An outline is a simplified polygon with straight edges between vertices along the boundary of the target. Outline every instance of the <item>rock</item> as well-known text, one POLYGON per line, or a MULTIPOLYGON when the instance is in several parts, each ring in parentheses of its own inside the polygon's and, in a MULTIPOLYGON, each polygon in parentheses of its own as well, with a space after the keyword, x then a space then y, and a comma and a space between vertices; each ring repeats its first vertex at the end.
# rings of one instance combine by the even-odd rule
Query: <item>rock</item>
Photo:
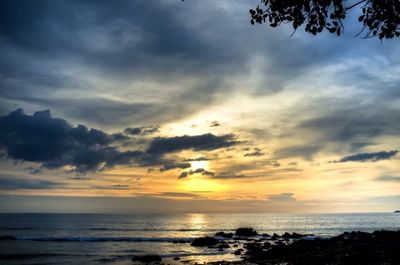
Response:
POLYGON ((212 237, 199 237, 201 238, 197 238, 192 241, 191 245, 194 246, 204 247, 205 246, 213 246, 219 243, 220 242, 216 239, 212 237))
POLYGON ((271 237, 269 234, 265 233, 260 236, 264 237, 271 237))
POLYGON ((247 237, 251 237, 256 236, 259 234, 252 228, 238 228, 235 233, 236 236, 247 237))
POLYGON ((0 240, 16 240, 16 237, 7 235, 5 236, 0 236, 0 240))
POLYGON ((293 232, 292 234, 292 238, 294 239, 298 239, 308 236, 315 236, 312 234, 300 234, 293 232))
POLYGON ((216 247, 221 248, 229 248, 231 247, 227 244, 226 244, 222 243, 224 244, 220 244, 216 247))
POLYGON ((139 261, 145 263, 154 262, 158 262, 162 261, 162 260, 161 256, 157 255, 137 255, 132 258, 132 261, 139 261))
POLYGON ((233 237, 233 233, 218 232, 215 234, 215 236, 220 237, 227 238, 231 238, 233 237))
POLYGON ((276 240, 280 238, 280 236, 278 234, 274 233, 271 238, 272 240, 276 240))
POLYGON ((308 236, 315 236, 312 234, 301 234, 295 233, 295 232, 291 234, 287 232, 285 232, 281 237, 285 239, 298 239, 308 236))
POLYGON ((269 242, 264 242, 264 248, 268 248, 272 246, 273 245, 269 242))
POLYGON ((180 257, 174 257, 173 260, 180 260, 180 257))
MULTIPOLYGON (((245 261, 258 264, 286 264, 297 265, 301 264, 314 265, 328 264, 331 265, 352 265, 356 264, 371 265, 381 264, 390 265, 396 265, 400 264, 400 231, 376 231, 372 233, 358 232, 347 232, 335 237, 329 239, 309 240, 299 239, 286 244, 282 242, 276 242, 276 244, 262 245, 255 243, 249 243, 245 244, 246 252, 244 256, 245 261)), ((288 234, 292 237, 290 238, 304 236, 299 234, 298 235, 288 234)), ((282 236, 288 237, 287 233, 282 236)))
POLYGON ((241 255, 242 251, 241 250, 237 250, 232 254, 237 255, 241 255))

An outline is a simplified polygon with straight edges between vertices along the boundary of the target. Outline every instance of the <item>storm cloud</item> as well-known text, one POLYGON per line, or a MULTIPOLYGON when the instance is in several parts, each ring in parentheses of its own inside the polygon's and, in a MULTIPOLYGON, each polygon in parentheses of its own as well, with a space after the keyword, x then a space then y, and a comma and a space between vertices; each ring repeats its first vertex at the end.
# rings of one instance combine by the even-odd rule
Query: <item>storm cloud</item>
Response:
POLYGON ((67 121, 59 118, 53 118, 48 110, 35 112, 33 115, 26 115, 21 108, 4 116, 0 117, 0 148, 6 152, 8 158, 13 160, 39 163, 43 168, 54 169, 61 168, 65 166, 71 166, 73 171, 83 172, 100 170, 100 169, 122 164, 129 164, 134 158, 138 158, 144 154, 140 151, 120 151, 113 145, 126 138, 120 134, 108 134, 100 130, 90 129, 83 125, 79 125, 75 127, 71 126, 67 121))
POLYGON ((227 134, 219 136, 214 135, 208 132, 207 134, 191 136, 186 135, 182 136, 162 138, 163 137, 154 138, 150 144, 147 152, 153 154, 161 154, 186 150, 190 149, 196 151, 209 150, 213 150, 217 149, 230 147, 241 142, 236 140, 235 139, 235 135, 231 134, 227 134))
POLYGON ((109 134, 97 129, 89 129, 83 125, 72 126, 66 120, 59 118, 53 118, 49 110, 36 112, 32 115, 25 114, 21 108, 0 118, 0 150, 6 153, 7 158, 18 161, 38 163, 41 168, 52 169, 63 168, 67 171, 74 171, 84 173, 90 171, 98 171, 119 165, 148 167, 149 166, 161 166, 160 171, 165 171, 173 169, 186 169, 191 167, 190 162, 164 157, 168 154, 190 149, 194 151, 205 150, 210 151, 231 146, 239 143, 232 134, 218 136, 210 133, 201 135, 187 136, 180 136, 165 138, 157 137, 152 139, 146 150, 140 150, 140 145, 134 150, 120 150, 121 142, 129 142, 131 138, 119 133, 109 134))

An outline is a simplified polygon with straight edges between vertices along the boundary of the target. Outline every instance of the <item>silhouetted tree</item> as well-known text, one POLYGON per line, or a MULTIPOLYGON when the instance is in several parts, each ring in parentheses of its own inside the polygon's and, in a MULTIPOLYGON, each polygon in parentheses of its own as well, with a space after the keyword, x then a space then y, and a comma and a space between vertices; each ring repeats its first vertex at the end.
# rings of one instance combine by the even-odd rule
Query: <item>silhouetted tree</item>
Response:
POLYGON ((342 21, 345 19, 348 11, 356 7, 362 9, 358 20, 363 26, 361 30, 357 35, 364 33, 364 38, 367 38, 376 36, 380 39, 398 37, 400 36, 400 0, 358 0, 354 1, 334 0, 261 0, 261 4, 254 9, 250 9, 251 21, 252 24, 258 23, 260 24, 265 23, 272 27, 276 27, 284 23, 291 23, 295 31, 301 26, 305 25, 304 30, 311 34, 316 35, 326 30, 340 36, 344 29, 342 21))

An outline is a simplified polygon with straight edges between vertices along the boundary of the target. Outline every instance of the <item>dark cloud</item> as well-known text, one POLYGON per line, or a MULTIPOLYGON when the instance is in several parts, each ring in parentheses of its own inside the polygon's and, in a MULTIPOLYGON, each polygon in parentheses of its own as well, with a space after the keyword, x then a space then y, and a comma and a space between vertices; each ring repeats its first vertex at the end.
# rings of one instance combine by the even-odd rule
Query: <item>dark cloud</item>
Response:
POLYGON ((192 164, 184 162, 180 163, 173 162, 171 163, 165 163, 161 169, 159 170, 161 171, 165 171, 173 169, 183 169, 190 168, 192 164))
POLYGON ((264 153, 260 151, 257 151, 253 152, 244 154, 245 157, 252 157, 263 156, 264 154, 264 153))
POLYGON ((202 168, 198 168, 194 170, 191 170, 189 173, 190 175, 197 174, 212 176, 216 175, 215 174, 215 173, 208 171, 202 168))
POLYGON ((212 121, 210 125, 210 127, 219 127, 221 124, 217 121, 212 121))
POLYGON ((208 158, 208 157, 203 156, 201 157, 192 158, 188 159, 185 159, 185 162, 198 161, 208 161, 212 160, 212 158, 208 158))
POLYGON ((189 193, 175 192, 161 192, 163 193, 152 194, 152 196, 161 197, 168 197, 187 198, 197 198, 202 196, 198 194, 189 193))
POLYGON ((369 153, 362 153, 351 155, 345 156, 340 159, 336 161, 333 161, 333 163, 354 162, 376 162, 382 160, 388 160, 394 157, 398 152, 399 151, 393 150, 391 151, 384 151, 369 153))
POLYGON ((73 166, 75 171, 83 172, 93 170, 98 170, 104 167, 109 167, 120 164, 127 164, 134 158, 143 154, 139 151, 130 151, 120 152, 112 145, 126 138, 118 134, 111 135, 96 129, 89 129, 81 124, 74 128, 65 120, 58 118, 53 118, 48 110, 35 112, 33 115, 26 115, 21 108, 4 116, 0 117, 0 148, 7 152, 7 157, 19 161, 23 161, 39 163, 44 168, 54 169, 66 166, 73 166))
POLYGON ((24 190, 28 189, 32 190, 41 189, 50 189, 61 188, 65 186, 65 184, 63 183, 44 180, 37 180, 21 178, 11 177, 2 177, 4 176, 0 177, 0 190, 15 190, 24 189, 24 190))
POLYGON ((153 139, 148 148, 147 152, 151 154, 161 154, 186 150, 190 149, 196 151, 209 150, 213 150, 232 146, 241 142, 235 140, 235 136, 233 134, 229 134, 218 136, 209 133, 201 135, 189 136, 187 135, 167 138, 159 137, 153 139))
POLYGON ((264 165, 275 167, 280 167, 281 165, 278 161, 274 160, 268 160, 270 161, 265 161, 261 162, 261 165, 265 166, 264 165))
POLYGON ((222 172, 214 175, 213 178, 220 179, 244 179, 248 177, 242 174, 238 174, 233 172, 228 171, 230 172, 222 172))
POLYGON ((122 184, 113 184, 115 185, 101 186, 93 186, 92 188, 96 189, 109 190, 127 190, 131 189, 131 186, 130 185, 122 184))
POLYGON ((123 131, 127 134, 130 135, 150 135, 159 132, 159 127, 157 126, 146 126, 142 127, 137 127, 127 128, 123 131))
POLYGON ((182 179, 188 177, 189 173, 185 171, 183 173, 182 171, 178 177, 178 179, 182 179))
POLYGON ((81 176, 73 176, 75 177, 70 177, 67 179, 76 180, 91 180, 92 178, 91 177, 81 176))
MULTIPOLYGON (((195 151, 204 150, 208 151, 230 146, 238 143, 231 134, 219 136, 209 134, 190 136, 180 136, 168 138, 153 138, 146 151, 134 150, 120 151, 121 142, 130 142, 130 138, 121 134, 108 134, 98 129, 88 129, 85 125, 72 126, 65 120, 58 118, 53 118, 48 110, 35 112, 32 116, 25 114, 21 108, 4 116, 0 116, 0 151, 5 152, 7 157, 14 160, 38 163, 42 169, 56 169, 63 168, 67 171, 73 171, 83 173, 90 171, 96 171, 120 165, 133 165, 145 167, 161 166, 160 171, 175 169, 186 169, 192 167, 188 161, 179 161, 179 159, 165 157, 170 153, 191 149, 195 151)), ((210 174, 205 170, 202 174, 210 174)), ((38 171, 38 169, 31 169, 31 171, 38 171)))
POLYGON ((181 173, 178 178, 178 179, 182 179, 187 177, 191 175, 198 174, 209 176, 215 176, 215 173, 213 172, 208 171, 203 168, 196 168, 198 169, 187 171, 181 172, 181 173))

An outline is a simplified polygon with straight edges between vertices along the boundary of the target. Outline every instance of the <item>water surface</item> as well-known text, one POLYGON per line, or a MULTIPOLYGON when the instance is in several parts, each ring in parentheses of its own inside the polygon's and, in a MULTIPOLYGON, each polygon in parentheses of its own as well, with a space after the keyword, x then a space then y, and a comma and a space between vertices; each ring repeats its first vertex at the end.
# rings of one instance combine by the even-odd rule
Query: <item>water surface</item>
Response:
POLYGON ((361 231, 370 232, 381 229, 390 230, 400 230, 400 214, 386 213, 366 213, 364 214, 308 214, 304 215, 282 214, 191 214, 169 215, 117 215, 95 214, 0 214, 0 236, 12 236, 16 239, 6 239, 0 240, 0 258, 1 264, 110 264, 130 264, 130 256, 138 254, 159 254, 164 257, 172 259, 175 255, 200 262, 212 260, 237 258, 229 250, 221 253, 214 249, 191 247, 189 243, 193 238, 206 235, 213 235, 219 231, 231 232, 240 227, 252 227, 260 233, 275 233, 294 232, 325 237, 337 235, 346 231, 361 231))

